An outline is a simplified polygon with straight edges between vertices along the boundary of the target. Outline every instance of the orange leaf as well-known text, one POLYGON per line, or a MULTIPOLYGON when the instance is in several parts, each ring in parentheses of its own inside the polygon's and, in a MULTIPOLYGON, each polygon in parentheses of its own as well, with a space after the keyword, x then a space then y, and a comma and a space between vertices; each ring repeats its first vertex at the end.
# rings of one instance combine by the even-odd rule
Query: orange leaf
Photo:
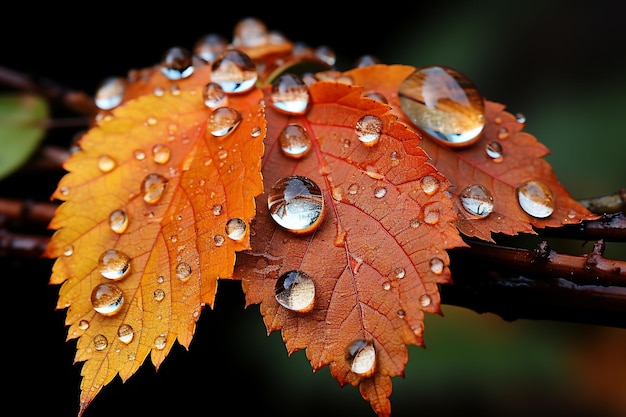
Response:
POLYGON ((68 171, 52 197, 63 201, 49 226, 56 230, 44 255, 56 258, 51 278, 52 284, 61 284, 57 307, 67 309, 68 339, 78 338, 76 361, 83 361, 80 415, 100 390, 118 374, 125 381, 137 370, 149 353, 156 368, 162 363, 176 340, 187 349, 190 344, 201 309, 206 305, 213 307, 218 279, 232 277, 236 252, 249 248, 249 227, 241 237, 229 239, 226 230, 229 219, 240 219, 245 227, 255 214, 255 197, 262 192, 260 162, 266 125, 259 90, 229 98, 228 105, 242 114, 241 123, 225 137, 214 137, 206 125, 212 110, 204 105, 201 89, 208 81, 208 72, 199 71, 187 81, 178 83, 153 73, 144 87, 151 92, 158 86, 159 94, 129 94, 124 103, 101 118, 79 141, 80 149, 63 165, 68 171))
MULTIPOLYGON (((393 107, 396 114, 419 133, 423 138, 421 145, 437 168, 446 176, 452 185, 449 192, 455 203, 455 209, 460 219, 455 224, 463 234, 492 242, 491 233, 502 233, 510 235, 521 233, 535 233, 533 228, 555 227, 598 218, 570 196, 566 189, 560 184, 551 167, 544 158, 550 151, 534 137, 523 131, 524 123, 518 121, 512 114, 505 112, 503 105, 485 100, 485 126, 482 133, 475 142, 468 146, 446 146, 435 140, 425 131, 411 122, 401 108, 398 92, 400 84, 417 69, 404 65, 375 65, 356 69, 344 73, 353 83, 363 86, 366 93, 376 92, 383 95, 393 107), (553 197, 547 203, 553 210, 545 217, 548 212, 540 212, 540 217, 530 214, 522 208, 518 199, 518 188, 527 182, 538 180, 546 185, 553 197), (474 197, 477 193, 465 187, 481 185, 491 194, 493 207, 490 213, 484 217, 470 212, 464 208, 461 197, 465 196, 474 197), (494 147, 493 152, 500 153, 502 157, 490 157, 486 151, 488 147, 494 147)), ((532 206, 528 211, 533 212, 532 206)))
MULTIPOLYGON (((446 194, 449 183, 428 161, 419 145, 420 137, 390 112, 390 106, 362 97, 362 88, 334 82, 318 82, 309 86, 310 104, 305 116, 283 114, 267 106, 268 129, 263 160, 264 193, 257 198, 257 215, 252 224, 252 250, 239 253, 235 277, 241 277, 247 305, 259 304, 268 332, 281 329, 289 353, 304 348, 314 370, 327 365, 341 386, 346 384, 359 385, 362 393, 379 416, 389 416, 390 410, 391 376, 403 375, 407 359, 407 344, 423 346, 424 313, 441 313, 437 283, 450 282, 449 260, 446 249, 465 245, 453 224, 456 218, 451 201, 446 194), (302 139, 304 133, 310 140, 310 152, 296 158, 283 152, 281 141, 287 137, 302 139), (272 188, 284 178, 290 178, 286 190, 277 191, 272 188), (317 224, 319 194, 323 197, 323 212, 317 224), (368 138, 376 140, 368 144, 361 143, 359 129, 368 138), (287 206, 273 205, 281 196, 287 199, 287 206), (284 226, 277 226, 270 213, 274 214, 284 226), (290 200, 298 192, 303 199, 290 200), (268 209, 268 196, 273 208, 268 209)), ((271 102, 270 89, 265 88, 265 102, 271 102)))

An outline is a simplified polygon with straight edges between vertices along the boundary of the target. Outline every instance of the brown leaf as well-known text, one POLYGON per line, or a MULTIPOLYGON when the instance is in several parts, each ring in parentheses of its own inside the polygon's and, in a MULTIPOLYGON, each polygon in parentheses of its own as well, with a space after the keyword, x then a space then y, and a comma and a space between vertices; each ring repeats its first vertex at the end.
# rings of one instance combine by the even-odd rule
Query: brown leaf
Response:
MULTIPOLYGON (((257 215, 252 226, 252 250, 238 254, 235 278, 241 278, 247 305, 259 304, 269 333, 281 329, 288 353, 304 348, 314 370, 327 365, 341 386, 346 384, 359 385, 362 393, 380 417, 390 414, 391 376, 403 375, 407 359, 407 344, 423 346, 424 313, 441 313, 437 283, 450 282, 449 260, 446 249, 465 245, 453 224, 456 218, 451 201, 446 194, 448 182, 428 161, 419 145, 420 137, 394 116, 387 105, 363 97, 361 88, 333 82, 319 82, 309 86, 310 106, 305 116, 287 115, 277 111, 270 105, 267 109, 268 129, 263 160, 264 193, 257 198, 257 215), (295 233, 277 225, 270 215, 267 198, 274 202, 276 195, 272 188, 279 180, 294 175, 308 178, 319 186, 324 204, 324 215, 319 224, 306 233, 295 233), (311 140, 310 151, 299 158, 288 156, 282 151, 279 137, 295 125, 303 129, 311 140), (351 368, 352 359, 359 347, 367 353, 372 346, 375 353, 375 363, 372 369, 351 368), (370 120, 369 133, 380 127, 380 137, 375 144, 365 145, 359 138, 357 126, 367 127, 370 120), (277 302, 277 291, 283 295, 292 291, 287 308, 277 302), (308 299, 313 285, 314 299, 308 299)), ((302 206, 308 211, 312 197, 306 197, 302 206)), ((277 214, 295 215, 288 206, 277 214)), ((271 103, 270 90, 265 90, 265 102, 271 103)), ((294 181, 300 185, 303 178, 299 177, 294 181)))
POLYGON ((452 185, 449 192, 455 203, 455 208, 459 219, 455 224, 463 234, 493 242, 492 233, 502 233, 510 235, 521 233, 535 233, 533 228, 555 227, 598 218, 570 196, 555 175, 551 166, 544 158, 550 151, 533 136, 523 131, 524 123, 517 120, 515 116, 505 111, 503 105, 485 100, 485 126, 483 132, 473 144, 464 147, 443 145, 410 120, 402 110, 398 95, 399 85, 417 69, 404 65, 376 65, 355 69, 345 73, 353 83, 363 86, 366 93, 378 93, 383 95, 399 117, 420 134, 423 139, 421 145, 439 171, 445 175, 452 185), (548 217, 533 216, 521 208, 518 198, 518 188, 528 181, 542 181, 552 193, 550 204, 554 209, 548 217), (461 201, 465 188, 472 185, 482 185, 493 195, 493 210, 484 218, 465 209, 461 201), (502 158, 492 158, 486 153, 487 146, 497 146, 502 158))

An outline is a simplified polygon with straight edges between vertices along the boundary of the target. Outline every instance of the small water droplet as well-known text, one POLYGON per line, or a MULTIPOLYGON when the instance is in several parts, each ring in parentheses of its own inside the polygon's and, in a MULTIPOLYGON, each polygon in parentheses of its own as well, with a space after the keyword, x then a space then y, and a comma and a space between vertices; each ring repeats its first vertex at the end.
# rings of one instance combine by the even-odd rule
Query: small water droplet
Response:
POLYGON ((113 211, 109 216, 109 226, 112 231, 117 234, 121 234, 126 231, 129 223, 129 218, 127 214, 124 210, 119 209, 113 211))
POLYGON ((73 255, 74 251, 74 249, 73 245, 65 245, 63 249, 63 255, 65 256, 69 256, 73 255))
POLYGON ((95 311, 101 314, 109 316, 118 312, 123 305, 124 299, 122 290, 116 285, 112 283, 101 283, 92 290, 91 297, 91 302, 95 311))
POLYGON ((165 293, 163 289, 157 288, 153 293, 153 298, 157 301, 162 301, 165 297, 165 293))
POLYGON ((391 151, 389 156, 390 158, 390 160, 391 166, 395 166, 394 167, 399 165, 401 158, 401 154, 398 152, 394 150, 395 151, 391 151))
POLYGON ((375 56, 370 54, 359 56, 353 65, 353 68, 358 68, 381 64, 382 62, 379 58, 375 56))
POLYGON ((212 206, 212 211, 215 216, 219 216, 223 211, 223 206, 220 204, 216 204, 212 206))
POLYGON ((453 146, 466 146, 476 141, 483 130, 485 121, 484 112, 484 100, 482 95, 467 77, 454 69, 440 66, 429 66, 419 68, 405 79, 399 86, 398 94, 401 107, 406 116, 417 126, 442 144, 453 146))
POLYGON ((68 196, 70 193, 70 188, 66 186, 61 186, 59 189, 60 194, 63 196, 68 196))
POLYGON ((117 163, 114 158, 113 159, 110 155, 104 154, 98 158, 98 167, 102 172, 107 173, 112 171, 116 168, 117 164, 117 163))
POLYGON ((545 183, 537 180, 532 180, 520 185, 517 189, 518 202, 523 210, 531 216, 539 218, 545 218, 550 216, 553 212, 555 208, 555 202, 553 193, 545 183))
POLYGON ((268 193, 268 207, 270 215, 277 224, 286 229, 295 233, 306 233, 315 229, 320 223, 323 216, 324 208, 324 203, 322 193, 318 185, 307 177, 297 175, 293 175, 277 181, 268 193))
POLYGON ((459 193, 459 197, 462 204, 466 211, 472 215, 483 218, 489 215, 493 210, 493 197, 490 191, 480 184, 470 184, 459 193))
POLYGON ((108 340, 107 339, 104 335, 100 334, 94 336, 93 341, 94 346, 97 351, 101 351, 107 348, 108 344, 108 340))
POLYGON ((367 115, 360 118, 357 122, 355 127, 356 133, 362 143, 368 146, 372 146, 376 144, 379 140, 384 127, 382 121, 379 117, 371 115, 367 115))
POLYGON ((424 193, 428 195, 433 195, 438 190, 440 185, 440 181, 435 177, 430 175, 425 175, 421 180, 421 186, 424 193))
POLYGON ((419 299, 420 305, 424 308, 425 308, 431 305, 432 301, 432 298, 427 294, 423 294, 419 299))
POLYGON ((81 320, 80 320, 78 325, 79 329, 83 330, 87 330, 89 328, 90 324, 88 320, 83 319, 81 320))
POLYGON ((220 34, 212 33, 204 35, 197 40, 193 48, 193 53, 202 59, 207 62, 211 62, 228 47, 228 40, 220 34))
POLYGON ((122 77, 116 77, 114 76, 105 78, 100 84, 95 93, 94 98, 95 105, 102 110, 109 110, 113 109, 122 103, 127 86, 127 80, 122 77))
POLYGON ((213 240, 216 246, 219 247, 223 245, 225 241, 225 237, 222 235, 215 235, 213 238, 213 240))
POLYGON ((128 344, 132 341, 134 336, 134 332, 133 327, 128 324, 124 323, 119 326, 117 333, 118 337, 118 339, 123 343, 128 344))
POLYGON ((384 104, 388 104, 388 100, 383 94, 376 92, 370 92, 364 95, 364 96, 375 100, 379 102, 384 104))
POLYGON ((373 344, 364 340, 356 340, 349 346, 347 354, 347 360, 353 372, 360 375, 368 376, 372 375, 375 369, 376 357, 376 353, 373 344))
POLYGON ((158 284, 162 284, 164 281, 164 277, 161 275, 157 277, 157 282, 158 284))
POLYGON ((384 187, 376 187, 375 190, 375 194, 374 192, 375 197, 379 199, 383 198, 386 194, 387 193, 387 189, 384 187))
POLYGON ((108 249, 101 254, 98 261, 98 267, 102 276, 108 279, 115 280, 120 280, 128 274, 130 270, 130 257, 123 252, 113 249, 108 249))
POLYGON ((192 269, 190 265, 184 262, 181 262, 176 265, 176 275, 181 281, 185 281, 188 280, 191 275, 192 269))
POLYGON ((165 164, 169 161, 171 154, 171 150, 167 145, 161 144, 155 144, 152 149, 153 159, 155 163, 160 164, 165 164))
POLYGON ((239 125, 242 120, 241 113, 236 109, 229 107, 219 107, 211 113, 207 121, 207 129, 214 137, 225 137, 235 129, 239 125))
POLYGON ((292 270, 281 275, 277 280, 275 286, 275 297, 278 303, 289 310, 300 312, 308 312, 313 308, 315 296, 315 284, 308 274, 302 271, 292 270))
POLYGON ((287 156, 297 159, 306 155, 311 148, 311 141, 309 136, 305 129, 301 125, 295 124, 289 124, 282 129, 278 137, 278 141, 282 151, 287 156))
POLYGON ((403 279, 405 277, 406 273, 405 269, 401 267, 398 267, 394 269, 394 274, 395 278, 399 279, 403 279))
POLYGON ((442 259, 435 257, 430 260, 430 268, 433 273, 437 275, 439 275, 443 272, 444 268, 444 263, 442 259))
POLYGON ((159 174, 155 173, 151 173, 146 176, 143 180, 141 184, 141 191, 143 194, 143 198, 146 203, 151 204, 157 204, 161 198, 165 190, 166 186, 168 182, 166 178, 159 174))
POLYGON ((162 335, 157 336, 154 341, 154 347, 158 350, 162 350, 164 349, 166 345, 167 339, 165 335, 161 334, 162 335))
POLYGON ((526 123, 526 118, 524 114, 519 112, 515 115, 517 123, 522 123, 522 124, 526 123))
POLYGON ((226 106, 228 99, 226 94, 220 85, 214 82, 210 82, 203 87, 202 94, 204 103, 208 108, 215 109, 219 107, 226 106))
POLYGON ((262 128, 259 126, 254 126, 251 131, 250 133, 251 137, 256 138, 260 136, 262 132, 262 128))
POLYGON ((406 317, 406 313, 405 310, 401 309, 400 308, 397 312, 397 316, 402 319, 406 317))
POLYGON ((487 156, 493 160, 493 161, 498 163, 502 162, 503 158, 503 150, 502 146, 499 142, 495 141, 492 141, 486 145, 485 149, 487 156))
POLYGON ((321 45, 315 49, 315 56, 331 68, 335 64, 336 60, 336 54, 333 49, 325 45, 321 45))
POLYGON ((424 209, 424 221, 425 223, 433 225, 438 223, 440 218, 440 216, 439 209, 433 204, 429 204, 431 205, 427 205, 424 209))
POLYGON ((134 158, 139 161, 145 160, 146 156, 144 151, 140 150, 134 150, 133 153, 134 158))
POLYGON ((161 70, 164 76, 170 80, 177 80, 189 77, 194 71, 194 67, 192 64, 192 54, 187 49, 180 47, 172 47, 166 51, 161 61, 161 70))
POLYGON ((417 218, 412 218, 409 223, 411 228, 415 228, 419 227, 421 223, 419 219, 417 218))
POLYGON ((306 112, 309 102, 309 96, 308 87, 299 76, 291 73, 284 73, 274 80, 272 83, 270 98, 271 105, 278 111, 288 114, 302 115, 306 112))
POLYGON ((348 194, 352 195, 356 195, 358 192, 359 188, 358 184, 354 183, 348 187, 348 194))
POLYGON ((383 290, 387 291, 391 289, 391 283, 389 281, 385 281, 384 283, 383 281, 383 287, 382 285, 383 290))
POLYGON ((211 81, 219 84, 226 93, 241 93, 246 92, 253 88, 258 78, 256 66, 252 59, 242 51, 235 49, 227 49, 217 56, 211 65, 211 81))
POLYGON ((227 221, 225 227, 225 231, 227 236, 231 239, 235 241, 241 241, 245 236, 247 228, 246 222, 240 218, 232 218, 227 221))

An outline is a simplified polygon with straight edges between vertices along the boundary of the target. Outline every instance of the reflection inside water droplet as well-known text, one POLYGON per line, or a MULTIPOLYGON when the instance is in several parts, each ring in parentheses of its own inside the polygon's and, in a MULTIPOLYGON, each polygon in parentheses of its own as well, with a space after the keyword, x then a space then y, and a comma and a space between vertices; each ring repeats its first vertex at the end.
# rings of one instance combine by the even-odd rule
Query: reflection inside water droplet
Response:
POLYGON ((274 80, 272 83, 270 98, 270 102, 273 107, 283 113, 299 115, 306 113, 309 102, 309 96, 308 87, 299 76, 291 73, 284 73, 274 80))
POLYGON ((311 147, 311 141, 309 135, 303 127, 297 124, 289 124, 282 129, 278 137, 278 141, 281 149, 284 154, 295 159, 300 158, 307 154, 311 147))
POLYGON ((383 130, 383 121, 379 117, 372 115, 366 115, 357 121, 355 128, 357 136, 362 143, 368 146, 372 146, 376 144, 379 140, 383 130))
POLYGON ((470 184, 461 191, 459 195, 459 198, 465 210, 471 215, 483 218, 489 215, 493 210, 493 197, 490 191, 480 184, 470 184))
POLYGON ((473 83, 464 75, 453 69, 441 66, 430 66, 417 69, 400 84, 398 92, 401 107, 406 116, 416 125, 440 143, 453 146, 466 146, 475 142, 481 134, 485 123, 484 110, 484 99, 473 83))
POLYGON ((376 353, 373 344, 363 340, 356 340, 348 347, 347 360, 353 373, 366 376, 372 375, 375 369, 376 359, 376 353))
POLYGON ((217 57, 211 65, 211 81, 219 84, 225 93, 241 93, 246 92, 253 88, 258 78, 256 66, 252 59, 242 51, 235 49, 229 49, 224 51, 217 57))
POLYGON ((295 233, 306 233, 315 229, 320 223, 323 216, 324 208, 324 203, 322 193, 318 185, 310 179, 303 176, 293 175, 282 179, 276 182, 268 194, 268 206, 271 217, 277 224, 286 229, 295 233))
POLYGON ((92 290, 91 297, 92 306, 96 312, 108 316, 117 313, 123 305, 124 299, 122 290, 116 285, 112 283, 101 283, 92 290))
POLYGON ((276 282, 275 287, 275 297, 278 303, 289 310, 300 312, 309 312, 313 307, 315 296, 315 285, 312 279, 304 271, 291 270, 281 275, 276 282))
POLYGON ((173 47, 168 49, 164 55, 161 62, 161 70, 164 76, 170 80, 177 80, 187 78, 194 72, 194 68, 192 64, 192 55, 187 49, 179 47, 173 47))
POLYGON ((539 218, 545 218, 550 216, 556 207, 553 193, 546 184, 538 180, 533 181, 529 181, 519 186, 517 190, 518 201, 522 209, 531 216, 539 218))
POLYGON ((127 275, 130 269, 130 257, 122 252, 114 249, 110 249, 103 252, 98 259, 98 267, 100 272, 103 277, 113 280, 117 280, 121 279, 127 275))
POLYGON ((119 209, 113 211, 109 216, 109 226, 112 231, 117 234, 121 234, 125 232, 128 226, 129 220, 127 213, 123 210, 119 209))
POLYGON ((141 184, 141 192, 142 192, 144 201, 149 204, 157 204, 160 200, 165 190, 166 186, 168 182, 166 178, 159 174, 155 173, 151 173, 146 176, 143 180, 141 184))
POLYGON ((225 231, 227 236, 231 239, 235 241, 241 241, 245 236, 247 228, 246 222, 240 218, 232 218, 227 221, 225 227, 225 231))
POLYGON ((219 107, 211 113, 207 121, 207 130, 215 137, 223 138, 233 131, 238 126, 242 120, 241 113, 236 109, 229 107, 219 107))
POLYGON ((123 343, 128 344, 132 341, 134 336, 134 332, 133 327, 128 324, 124 323, 119 326, 117 333, 118 337, 118 339, 123 343))

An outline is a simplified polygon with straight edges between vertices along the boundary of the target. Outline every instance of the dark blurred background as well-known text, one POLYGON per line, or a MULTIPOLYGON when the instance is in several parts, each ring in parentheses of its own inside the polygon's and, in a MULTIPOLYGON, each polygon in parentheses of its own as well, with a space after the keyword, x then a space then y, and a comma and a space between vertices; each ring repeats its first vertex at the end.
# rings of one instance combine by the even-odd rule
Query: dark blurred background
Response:
MULTIPOLYGON (((439 64, 455 67, 472 79, 487 99, 505 104, 509 111, 527 116, 527 130, 553 151, 548 159, 562 183, 576 199, 613 193, 626 185, 626 139, 623 132, 626 121, 626 26, 619 2, 552 2, 525 0, 509 2, 479 1, 354 3, 344 6, 338 3, 264 3, 254 7, 236 3, 151 3, 130 8, 128 4, 98 3, 64 6, 57 3, 4 5, 2 13, 0 65, 91 94, 103 78, 157 63, 170 46, 190 47, 205 33, 219 33, 231 39, 234 26, 243 17, 254 16, 292 40, 315 46, 329 45, 337 54, 337 69, 349 69, 357 58, 369 53, 390 64, 428 65, 439 64)), ((492 314, 478 314, 462 308, 443 305, 444 316, 426 317, 425 348, 410 347, 405 378, 393 378, 392 416, 600 416, 613 417, 626 416, 626 329, 548 321, 505 321, 492 314)), ((354 387, 339 388, 326 367, 314 374, 302 350, 288 357, 279 333, 267 335, 257 305, 244 310, 240 284, 225 280, 220 286, 214 310, 204 310, 189 352, 176 345, 157 373, 148 358, 138 373, 123 384, 118 378, 102 390, 83 417, 157 415, 269 414, 275 416, 376 416, 354 387)), ((66 342, 65 311, 54 311, 58 288, 47 284, 52 261, 2 256, 0 262, 9 308, 4 312, 5 406, 24 411, 44 410, 49 415, 72 417, 78 412, 80 364, 73 364, 75 341, 66 342)), ((0 181, 0 196, 48 200, 59 178, 23 175, 0 181)), ((58 129, 51 133, 51 141, 70 143, 72 129, 58 129)), ((623 244, 608 244, 606 256, 626 259, 623 244)), ((576 242, 577 249, 589 251, 590 242, 576 242)), ((69 116, 62 108, 54 108, 54 117, 69 116)))

